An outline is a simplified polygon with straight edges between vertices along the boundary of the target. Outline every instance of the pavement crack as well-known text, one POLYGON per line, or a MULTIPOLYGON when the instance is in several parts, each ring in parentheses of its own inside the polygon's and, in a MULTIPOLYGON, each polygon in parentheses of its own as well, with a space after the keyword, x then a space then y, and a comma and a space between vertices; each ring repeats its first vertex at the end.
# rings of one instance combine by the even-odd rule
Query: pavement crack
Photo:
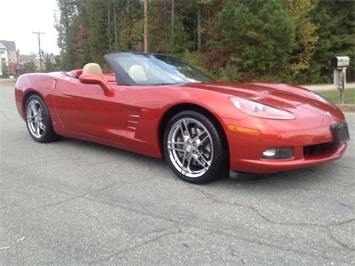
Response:
POLYGON ((351 223, 351 222, 355 222, 355 218, 354 218, 344 221, 333 224, 331 224, 329 225, 338 226, 351 223))
POLYGON ((314 227, 318 227, 327 230, 328 235, 331 240, 342 247, 349 250, 355 250, 354 248, 344 243, 333 235, 331 231, 330 226, 338 226, 350 224, 350 223, 355 221, 355 217, 348 220, 339 222, 331 223, 325 225, 314 223, 302 223, 282 222, 276 221, 271 219, 265 215, 260 212, 256 207, 248 205, 241 204, 236 202, 224 201, 225 200, 215 198, 214 196, 208 193, 202 189, 198 187, 194 187, 194 189, 200 192, 207 198, 214 202, 222 204, 228 204, 246 208, 250 210, 263 220, 269 223, 278 225, 287 226, 291 226, 314 227))
POLYGON ((182 230, 178 223, 172 219, 170 215, 168 215, 168 219, 174 226, 178 231, 180 234, 182 231, 182 230))
POLYGON ((168 230, 166 230, 166 232, 150 239, 145 240, 134 243, 130 246, 124 249, 120 250, 113 254, 103 259, 101 259, 97 261, 90 261, 89 265, 90 264, 95 264, 104 262, 111 261, 116 257, 122 258, 125 254, 155 242, 163 238, 181 233, 180 231, 168 230))
POLYGON ((355 251, 355 248, 352 247, 344 243, 333 235, 330 228, 328 227, 326 227, 327 231, 328 231, 328 235, 333 241, 334 242, 338 244, 342 247, 346 249, 355 251))
POLYGON ((237 254, 236 253, 236 252, 229 244, 228 247, 232 256, 233 257, 237 259, 244 265, 246 265, 246 264, 243 258, 239 258, 241 257, 237 254))
POLYGON ((109 188, 111 188, 117 184, 115 183, 114 183, 104 187, 99 189, 98 189, 77 195, 68 199, 61 201, 56 202, 51 204, 43 205, 45 206, 38 207, 38 209, 43 209, 52 207, 67 203, 81 198, 89 200, 86 196, 87 196, 91 194, 103 191, 109 188))
MULTIPOLYGON (((157 170, 157 161, 156 161, 152 158, 147 158, 143 157, 140 155, 136 154, 136 160, 142 162, 147 165, 148 169, 148 171, 154 174, 155 176, 156 177, 161 176, 161 172, 158 168, 157 170)), ((156 160, 158 160, 157 158, 156 160)))
POLYGON ((193 188, 201 193, 207 198, 212 201, 217 203, 224 204, 233 205, 246 208, 249 209, 259 216, 262 219, 267 222, 274 224, 290 226, 315 226, 323 228, 327 226, 335 226, 344 224, 349 223, 355 220, 355 218, 351 218, 350 220, 339 222, 332 223, 325 225, 314 223, 302 223, 282 222, 276 221, 271 219, 265 215, 260 212, 256 207, 249 205, 242 204, 237 202, 233 202, 221 199, 216 198, 215 196, 205 191, 199 187, 193 187, 193 188))
MULTIPOLYGON (((45 161, 32 162, 28 164, 24 164, 20 166, 12 167, 4 169, 4 171, 7 171, 16 170, 16 171, 20 169, 29 169, 27 168, 41 165, 48 165, 54 162, 52 161, 54 160, 43 160, 45 161)), ((77 160, 79 160, 79 158, 67 158, 65 159, 57 159, 56 162, 64 162, 68 161, 69 162, 77 160)))

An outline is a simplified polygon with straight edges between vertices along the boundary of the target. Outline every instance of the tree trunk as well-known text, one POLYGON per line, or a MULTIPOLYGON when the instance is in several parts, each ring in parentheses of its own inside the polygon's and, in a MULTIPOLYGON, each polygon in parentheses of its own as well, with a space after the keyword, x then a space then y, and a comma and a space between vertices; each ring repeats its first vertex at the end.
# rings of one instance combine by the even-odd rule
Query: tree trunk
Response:
POLYGON ((148 0, 144 0, 144 52, 147 53, 148 51, 148 0))
POLYGON ((202 29, 201 16, 201 6, 202 5, 198 4, 197 13, 197 25, 198 23, 197 28, 197 50, 200 51, 201 51, 202 45, 202 38, 201 33, 202 29))
POLYGON ((175 0, 172 0, 171 7, 171 38, 170 43, 173 44, 174 44, 174 32, 175 16, 175 0))

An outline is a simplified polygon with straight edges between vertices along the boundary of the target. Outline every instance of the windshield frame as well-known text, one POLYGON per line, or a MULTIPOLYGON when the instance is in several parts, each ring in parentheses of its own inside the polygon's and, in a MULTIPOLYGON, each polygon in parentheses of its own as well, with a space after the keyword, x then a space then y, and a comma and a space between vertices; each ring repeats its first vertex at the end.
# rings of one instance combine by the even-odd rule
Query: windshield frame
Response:
POLYGON ((115 75, 118 85, 137 86, 148 86, 171 85, 181 85, 191 83, 211 82, 215 81, 214 79, 196 68, 189 65, 169 55, 149 53, 136 53, 121 52, 117 53, 110 53, 105 55, 104 58, 111 67, 115 75), (137 80, 131 75, 130 77, 130 69, 133 65, 142 67, 146 75, 144 80, 137 80))

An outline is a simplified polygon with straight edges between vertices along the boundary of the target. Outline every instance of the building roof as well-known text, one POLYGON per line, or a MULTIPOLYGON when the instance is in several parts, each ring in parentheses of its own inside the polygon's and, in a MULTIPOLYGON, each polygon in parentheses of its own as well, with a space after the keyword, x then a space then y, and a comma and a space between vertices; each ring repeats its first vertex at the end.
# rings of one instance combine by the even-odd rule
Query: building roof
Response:
POLYGON ((11 50, 16 51, 16 46, 15 41, 12 41, 0 40, 0 43, 5 46, 8 50, 11 50))
POLYGON ((22 63, 24 62, 35 61, 36 57, 36 55, 34 54, 30 55, 26 55, 22 54, 20 56, 20 62, 22 63))

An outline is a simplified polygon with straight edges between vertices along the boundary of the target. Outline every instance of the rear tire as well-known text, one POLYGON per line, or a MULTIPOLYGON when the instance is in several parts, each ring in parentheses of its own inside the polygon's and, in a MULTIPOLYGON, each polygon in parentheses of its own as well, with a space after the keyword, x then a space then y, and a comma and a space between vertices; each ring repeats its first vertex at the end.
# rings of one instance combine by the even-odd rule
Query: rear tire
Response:
POLYGON ((163 145, 165 157, 170 167, 179 178, 187 182, 197 184, 203 184, 224 176, 227 174, 228 156, 225 140, 217 126, 206 116, 200 113, 193 111, 184 111, 177 114, 169 121, 164 134, 163 145))
POLYGON ((27 128, 31 137, 36 141, 40 143, 52 142, 58 138, 53 129, 52 123, 49 112, 47 106, 42 98, 39 95, 35 94, 29 97, 25 105, 26 121, 27 128))

